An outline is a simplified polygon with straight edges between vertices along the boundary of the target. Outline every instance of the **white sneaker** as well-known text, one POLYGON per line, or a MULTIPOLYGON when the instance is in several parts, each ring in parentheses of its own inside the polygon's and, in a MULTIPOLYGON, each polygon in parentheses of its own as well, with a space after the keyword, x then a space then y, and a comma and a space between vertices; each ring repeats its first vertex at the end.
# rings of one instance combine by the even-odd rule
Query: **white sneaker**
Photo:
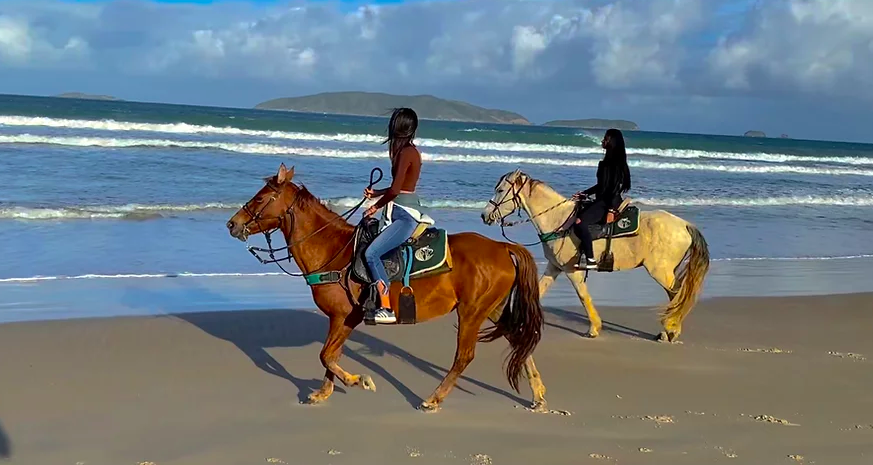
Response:
POLYGON ((393 311, 384 308, 377 311, 375 315, 374 321, 378 324, 391 324, 396 323, 396 317, 393 311))
POLYGON ((597 270, 598 268, 596 261, 591 259, 586 259, 581 261, 575 265, 575 268, 581 270, 597 270))

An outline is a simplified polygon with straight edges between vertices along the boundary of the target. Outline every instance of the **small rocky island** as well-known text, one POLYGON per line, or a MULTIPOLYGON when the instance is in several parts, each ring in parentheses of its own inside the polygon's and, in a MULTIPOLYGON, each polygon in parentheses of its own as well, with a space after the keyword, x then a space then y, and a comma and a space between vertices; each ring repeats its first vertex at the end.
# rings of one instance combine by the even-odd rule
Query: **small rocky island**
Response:
POLYGON ((602 119, 593 119, 561 120, 555 120, 544 123, 544 126, 563 127, 586 129, 606 129, 615 128, 621 130, 627 130, 632 131, 639 130, 639 126, 635 122, 624 120, 602 119))
POLYGON ((122 100, 115 97, 107 95, 101 95, 89 94, 77 92, 70 92, 57 95, 54 97, 61 98, 81 99, 92 100, 117 101, 122 100))
POLYGON ((476 122, 531 125, 530 121, 521 115, 510 111, 483 108, 465 102, 443 99, 429 95, 420 95, 408 96, 369 92, 327 92, 308 96, 279 98, 260 103, 254 107, 258 109, 364 116, 388 116, 393 109, 399 107, 412 107, 421 119, 467 122, 476 122))
POLYGON ((765 132, 754 130, 750 130, 744 133, 745 138, 746 137, 754 137, 765 138, 766 136, 765 132))

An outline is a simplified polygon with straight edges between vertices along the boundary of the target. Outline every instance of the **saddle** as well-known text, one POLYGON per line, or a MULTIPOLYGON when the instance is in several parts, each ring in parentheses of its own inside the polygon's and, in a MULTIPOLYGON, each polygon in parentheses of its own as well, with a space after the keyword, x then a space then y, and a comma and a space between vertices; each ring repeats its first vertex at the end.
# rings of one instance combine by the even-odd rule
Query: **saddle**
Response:
MULTIPOLYGON (((409 284, 411 280, 443 274, 452 271, 452 260, 448 242, 448 234, 444 229, 431 227, 425 223, 420 223, 410 239, 381 257, 390 282, 401 282, 403 286, 399 301, 398 324, 414 324, 416 311, 413 293, 409 284)), ((378 293, 364 256, 366 249, 379 234, 379 220, 372 218, 365 218, 357 231, 354 240, 351 274, 354 279, 366 285, 369 290, 367 298, 362 301, 365 311, 377 308, 378 293)))
MULTIPOLYGON (((604 221, 600 223, 589 225, 589 230, 594 241, 605 239, 605 248, 598 262, 597 271, 610 272, 614 270, 614 257, 611 248, 612 239, 638 235, 640 223, 640 209, 633 204, 630 198, 625 198, 618 208, 616 217, 610 222, 604 221)), ((544 243, 556 240, 570 233, 570 228, 565 233, 549 232, 540 234, 540 241, 544 243)))
POLYGON ((636 235, 639 228, 640 211, 638 207, 632 204, 631 198, 625 198, 617 209, 617 213, 611 223, 606 222, 589 225, 589 230, 594 240, 603 239, 608 237, 615 238, 636 235))

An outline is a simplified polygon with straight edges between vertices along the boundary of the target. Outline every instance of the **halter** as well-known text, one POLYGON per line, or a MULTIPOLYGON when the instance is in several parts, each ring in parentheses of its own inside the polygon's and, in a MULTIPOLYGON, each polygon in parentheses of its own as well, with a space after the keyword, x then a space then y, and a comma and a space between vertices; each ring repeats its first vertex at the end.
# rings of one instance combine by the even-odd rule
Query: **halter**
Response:
MULTIPOLYGON (((544 237, 555 237, 559 232, 539 233, 540 240, 530 244, 521 244, 510 239, 506 235, 504 228, 532 222, 536 218, 553 210, 569 202, 573 201, 572 197, 564 200, 534 215, 530 215, 527 219, 511 222, 505 221, 513 212, 517 212, 520 218, 523 207, 520 197, 521 192, 531 179, 530 176, 525 175, 518 170, 511 174, 523 175, 524 179, 516 190, 516 182, 511 182, 511 188, 506 192, 499 202, 495 202, 489 198, 489 204, 493 206, 497 217, 500 222, 501 233, 504 238, 509 241, 527 247, 536 245, 545 242, 544 237), (510 202, 513 202, 513 209, 504 217, 500 212, 500 207, 510 202)), ((498 182, 496 188, 503 182, 507 180, 507 175, 503 175, 498 182)))
MULTIPOLYGON (((348 243, 337 251, 334 256, 319 267, 307 273, 295 273, 287 271, 280 262, 285 261, 291 262, 293 258, 291 248, 295 245, 300 244, 313 237, 335 222, 341 220, 347 220, 365 203, 366 197, 348 210, 298 241, 291 242, 290 237, 286 238, 286 247, 274 248, 272 244, 271 235, 276 231, 281 229, 282 223, 287 217, 290 225, 289 232, 293 230, 294 217, 293 204, 288 207, 283 215, 276 217, 278 224, 275 228, 267 230, 260 227, 261 216, 265 209, 283 193, 267 179, 266 186, 273 190, 273 194, 254 215, 249 205, 253 199, 246 203, 241 209, 252 217, 244 224, 243 229, 246 239, 246 249, 262 264, 276 263, 285 274, 295 277, 306 277, 321 271, 338 257, 354 240, 354 233, 348 243), (257 224, 266 238, 267 248, 257 247, 249 244, 249 227, 252 223, 257 224), (275 254, 282 251, 286 251, 286 257, 276 258, 275 254), (258 255, 258 251, 268 253, 269 259, 265 259, 258 255)), ((376 184, 381 181, 383 174, 382 170, 377 167, 371 170, 368 188, 372 188, 376 184), (374 176, 378 171, 378 179, 374 176)), ((337 273, 343 271, 338 269, 337 273)))

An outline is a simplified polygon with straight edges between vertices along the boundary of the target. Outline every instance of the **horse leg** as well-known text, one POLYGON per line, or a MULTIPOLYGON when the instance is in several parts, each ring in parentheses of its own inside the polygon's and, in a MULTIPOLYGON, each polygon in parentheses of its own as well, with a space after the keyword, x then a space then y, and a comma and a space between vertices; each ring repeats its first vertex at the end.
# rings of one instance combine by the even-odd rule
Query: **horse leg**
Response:
POLYGON ((539 295, 541 299, 555 281, 556 278, 561 271, 558 267, 554 265, 549 261, 544 272, 539 281, 539 295))
POLYGON ((459 320, 456 353, 451 368, 442 381, 428 399, 422 402, 420 406, 421 410, 428 412, 438 411, 440 404, 456 384, 457 379, 473 359, 475 354, 475 349, 478 339, 478 330, 487 315, 466 315, 460 305, 457 312, 459 320))
POLYGON ((597 338, 602 328, 602 321, 594 305, 587 288, 587 285, 584 281, 584 271, 576 271, 569 273, 565 273, 571 282, 581 302, 586 310, 590 325, 589 330, 586 336, 590 338, 597 338))
POLYGON ((537 412, 543 412, 547 411, 547 403, 545 399, 545 395, 546 389, 542 380, 540 374, 535 365, 533 356, 529 356, 525 362, 524 369, 525 374, 529 381, 529 384, 533 394, 533 402, 531 408, 537 412))
MULTIPOLYGON (((647 269, 651 277, 662 286, 667 294, 669 302, 668 307, 678 293, 675 290, 675 276, 672 270, 665 267, 647 269)), ((669 342, 675 339, 681 331, 681 320, 675 316, 662 318, 662 322, 663 329, 656 339, 660 342, 669 342)))
POLYGON ((376 386, 369 375, 353 375, 345 371, 337 364, 341 354, 343 345, 356 326, 360 324, 363 318, 362 312, 354 311, 345 317, 338 315, 330 317, 330 324, 328 336, 319 358, 326 369, 325 377, 321 388, 309 396, 309 403, 316 403, 324 401, 332 394, 334 386, 334 376, 338 377, 343 384, 348 387, 360 385, 365 390, 376 391, 376 386))

